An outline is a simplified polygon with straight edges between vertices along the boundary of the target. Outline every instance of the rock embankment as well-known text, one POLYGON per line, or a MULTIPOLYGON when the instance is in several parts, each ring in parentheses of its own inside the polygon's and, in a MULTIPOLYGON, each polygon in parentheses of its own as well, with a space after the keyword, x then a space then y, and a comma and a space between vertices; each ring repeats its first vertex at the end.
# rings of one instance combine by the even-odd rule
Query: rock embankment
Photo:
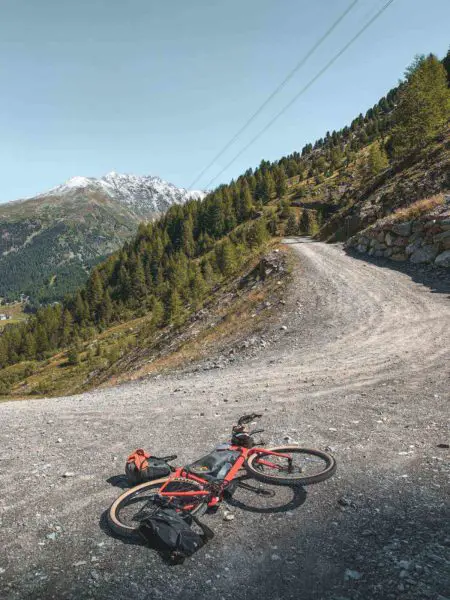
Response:
POLYGON ((450 196, 446 196, 444 205, 438 210, 414 219, 404 220, 388 217, 379 221, 348 239, 345 245, 346 249, 353 249, 362 254, 366 253, 370 256, 387 258, 394 261, 409 261, 415 264, 432 264, 438 267, 450 268, 450 196))

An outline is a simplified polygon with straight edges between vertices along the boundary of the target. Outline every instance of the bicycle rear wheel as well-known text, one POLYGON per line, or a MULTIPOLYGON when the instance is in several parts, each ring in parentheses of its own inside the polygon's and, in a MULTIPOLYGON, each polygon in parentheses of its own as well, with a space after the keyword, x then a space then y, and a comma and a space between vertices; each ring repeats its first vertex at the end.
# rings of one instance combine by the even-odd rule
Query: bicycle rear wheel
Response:
POLYGON ((275 452, 285 454, 289 457, 290 461, 285 457, 280 457, 262 452, 256 452, 247 459, 245 466, 249 474, 256 479, 268 483, 283 485, 307 485, 324 481, 333 475, 336 470, 336 463, 334 457, 320 450, 303 448, 296 446, 286 446, 268 449, 269 452, 275 452))
MULTIPOLYGON (((172 491, 175 493, 185 491, 194 491, 204 489, 201 484, 186 478, 174 478, 167 477, 156 480, 146 482, 125 491, 112 504, 107 513, 107 522, 113 532, 123 537, 132 538, 139 538, 138 530, 140 522, 147 512, 152 512, 152 500, 158 495, 161 488, 165 483, 169 482, 163 491, 168 492, 172 491)), ((207 510, 207 503, 202 496, 192 497, 177 498, 178 506, 183 503, 195 505, 188 509, 190 513, 199 516, 207 510)))

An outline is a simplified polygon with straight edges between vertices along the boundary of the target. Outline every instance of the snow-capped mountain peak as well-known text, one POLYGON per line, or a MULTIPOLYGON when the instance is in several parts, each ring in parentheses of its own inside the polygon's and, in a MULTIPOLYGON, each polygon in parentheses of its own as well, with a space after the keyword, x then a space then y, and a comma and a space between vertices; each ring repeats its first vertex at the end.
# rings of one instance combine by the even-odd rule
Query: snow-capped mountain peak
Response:
POLYGON ((66 196, 72 197, 85 194, 89 192, 96 192, 105 193, 111 198, 126 206, 138 215, 146 217, 151 213, 158 213, 166 211, 173 204, 181 204, 191 199, 201 199, 205 196, 205 192, 180 188, 155 176, 141 176, 130 174, 123 174, 112 171, 99 178, 76 176, 71 178, 62 184, 37 197, 48 196, 66 196))

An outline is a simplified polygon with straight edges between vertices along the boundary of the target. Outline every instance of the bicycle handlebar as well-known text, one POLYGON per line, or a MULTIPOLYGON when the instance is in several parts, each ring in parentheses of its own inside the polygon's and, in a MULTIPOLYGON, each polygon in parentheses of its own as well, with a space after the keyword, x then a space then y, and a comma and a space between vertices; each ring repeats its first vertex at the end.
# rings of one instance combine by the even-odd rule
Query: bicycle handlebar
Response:
POLYGON ((254 420, 254 419, 262 417, 262 416, 263 415, 254 413, 252 414, 244 415, 238 420, 238 424, 241 425, 247 424, 254 420))

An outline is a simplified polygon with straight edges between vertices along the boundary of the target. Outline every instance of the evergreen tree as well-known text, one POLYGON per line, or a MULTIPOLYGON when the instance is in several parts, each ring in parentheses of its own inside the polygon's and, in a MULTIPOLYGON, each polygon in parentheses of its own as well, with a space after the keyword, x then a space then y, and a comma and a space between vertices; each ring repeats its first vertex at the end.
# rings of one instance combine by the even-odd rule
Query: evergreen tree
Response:
POLYGON ((69 350, 67 356, 67 363, 72 366, 74 366, 78 365, 80 361, 79 354, 76 347, 72 346, 69 350))
POLYGON ((72 315, 69 310, 65 309, 62 316, 61 331, 61 345, 66 346, 71 340, 73 329, 73 319, 72 315))
POLYGON ((197 309, 204 297, 206 293, 207 287, 204 278, 203 278, 201 270, 197 268, 193 277, 191 280, 191 286, 190 284, 191 291, 191 295, 192 303, 195 309, 197 309))
POLYGON ((221 273, 226 277, 232 274, 236 267, 236 258, 235 247, 229 239, 227 239, 220 244, 216 246, 215 252, 216 256, 216 262, 221 273))
POLYGON ((262 195, 261 199, 264 204, 268 203, 271 199, 275 192, 275 185, 273 177, 268 169, 263 176, 262 195))
POLYGON ((241 189, 240 195, 240 199, 238 212, 238 216, 239 222, 243 222, 250 218, 253 210, 253 203, 251 194, 249 186, 245 182, 241 189))
POLYGON ((156 328, 160 327, 164 320, 164 306, 161 300, 155 297, 152 307, 151 323, 152 327, 156 328))
POLYGON ((33 335, 29 332, 24 335, 23 342, 21 353, 25 358, 30 360, 36 358, 36 341, 33 335))
POLYGON ((202 261, 201 266, 203 278, 206 283, 210 285, 214 282, 215 278, 215 275, 213 267, 210 261, 211 260, 205 259, 206 260, 202 261))
POLYGON ((189 257, 194 256, 195 250, 195 244, 193 234, 193 223, 192 216, 190 215, 182 222, 182 242, 181 246, 184 253, 189 257))
POLYGON ((450 87, 450 49, 449 49, 446 56, 443 60, 442 62, 445 69, 446 69, 447 75, 448 84, 450 87))
POLYGON ((274 177, 275 183, 275 189, 277 197, 280 198, 285 195, 287 187, 287 183, 286 176, 283 166, 278 166, 275 171, 274 177))
POLYGON ((447 82, 447 76, 444 66, 434 55, 430 55, 426 58, 419 58, 406 72, 407 77, 406 84, 400 92, 399 99, 399 104, 395 112, 395 120, 396 124, 393 133, 393 146, 395 155, 399 157, 403 156, 426 145, 431 139, 441 131, 450 118, 450 92, 447 82))
POLYGON ((252 247, 258 247, 267 239, 268 233, 265 220, 262 217, 250 225, 246 236, 246 240, 248 244, 252 247))
POLYGON ((223 232, 224 228, 224 223, 222 209, 220 201, 218 197, 214 195, 210 201, 207 211, 207 219, 208 233, 213 237, 217 238, 221 236, 223 232))
POLYGON ((298 232, 298 226, 296 217, 295 212, 291 209, 289 213, 289 215, 286 226, 286 230, 285 231, 286 235, 296 235, 298 232))
POLYGON ((109 290, 106 290, 103 301, 99 308, 99 321, 103 326, 107 326, 111 322, 113 313, 113 304, 110 295, 109 290))
POLYGON ((375 142, 370 146, 367 166, 369 175, 374 176, 384 170, 389 166, 389 162, 386 153, 382 147, 381 147, 379 142, 375 142))
POLYGON ((180 296, 177 290, 173 289, 170 294, 169 297, 167 315, 167 322, 177 327, 183 322, 184 316, 184 312, 183 307, 180 296))
POLYGON ((103 283, 100 276, 98 269, 94 269, 88 281, 86 288, 86 294, 91 314, 95 314, 96 311, 103 298, 103 283))

